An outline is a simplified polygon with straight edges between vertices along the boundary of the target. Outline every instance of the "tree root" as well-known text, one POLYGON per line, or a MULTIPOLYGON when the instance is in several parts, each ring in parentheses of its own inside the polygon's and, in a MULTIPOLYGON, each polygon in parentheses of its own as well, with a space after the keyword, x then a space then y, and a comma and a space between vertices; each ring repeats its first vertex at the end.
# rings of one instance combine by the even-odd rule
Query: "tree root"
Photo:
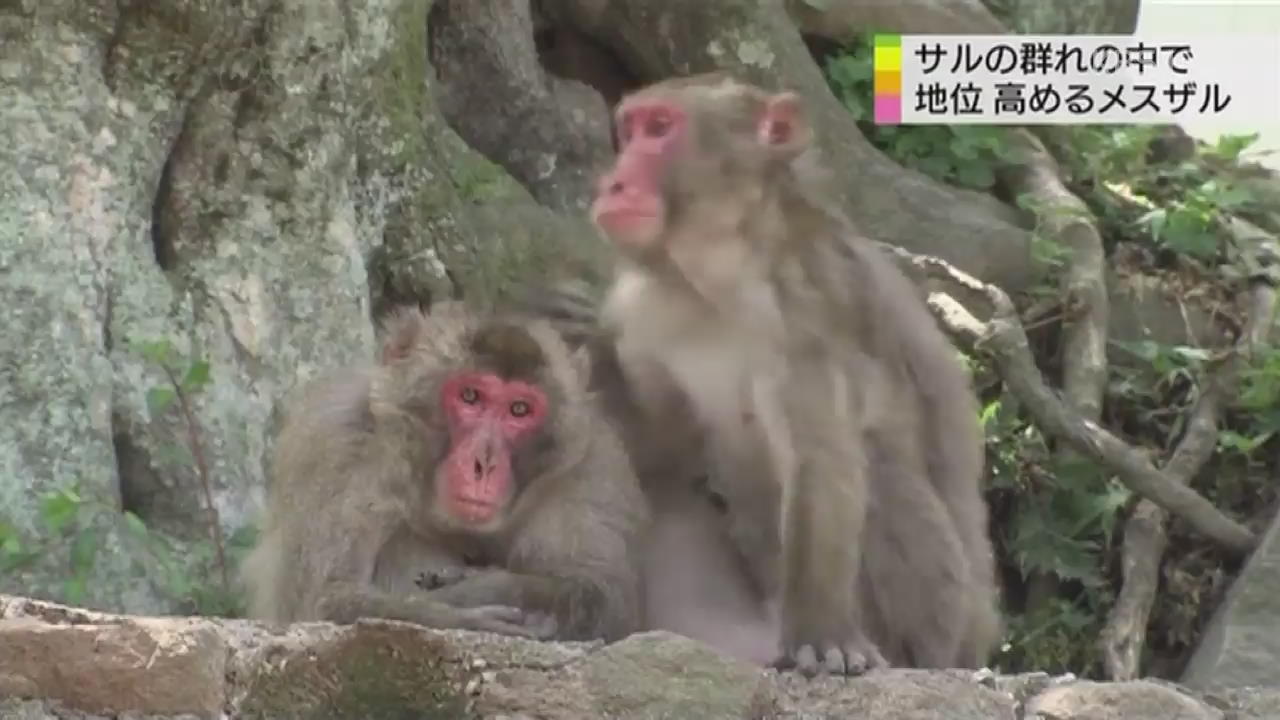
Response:
POLYGON ((1132 446, 1094 422, 1079 417, 1045 381, 1037 367, 1024 330, 1010 297, 1000 288, 972 277, 939 258, 914 254, 882 242, 881 247, 916 273, 944 286, 947 291, 932 290, 927 304, 944 328, 963 348, 991 356, 1010 391, 1024 404, 1042 430, 1069 443, 1076 450, 1116 473, 1130 489, 1184 520, 1202 534, 1235 553, 1244 554, 1256 547, 1257 537, 1249 528, 1225 515, 1194 490, 1173 480, 1149 461, 1145 452, 1132 446), (986 308, 989 320, 981 321, 955 297, 969 297, 986 308))
MULTIPOLYGON (((1135 679, 1139 676, 1141 650, 1144 645, 1150 612, 1159 583, 1159 568, 1168 539, 1166 530, 1167 514, 1160 506, 1145 498, 1137 504, 1125 526, 1122 548, 1123 583, 1100 640, 1104 663, 1109 679, 1116 681, 1135 679)), ((1189 418, 1183 436, 1162 469, 1169 481, 1187 485, 1211 458, 1217 445, 1218 425, 1223 409, 1232 402, 1238 390, 1240 372, 1258 348, 1266 344, 1275 319, 1276 281, 1266 273, 1250 273, 1249 284, 1244 293, 1249 306, 1245 325, 1235 345, 1213 364, 1200 385, 1202 390, 1189 418)))
MULTIPOLYGON (((1018 162, 1007 165, 999 171, 1001 182, 1014 197, 1029 198, 1039 221, 1040 229, 1054 241, 1070 250, 1069 261, 1062 279, 1063 341, 1061 346, 1063 395, 1066 401, 1083 420, 1097 422, 1101 415, 1108 373, 1106 349, 1109 329, 1109 299, 1105 269, 1105 254, 1094 216, 1086 204, 1063 184, 1057 162, 1037 137, 1028 130, 1010 128, 1010 137, 1017 146, 1018 162)), ((1039 571, 1029 580, 1028 607, 1033 609, 1056 594, 1056 576, 1039 571)), ((1060 460, 1068 460, 1076 453, 1070 446, 1057 448, 1056 454, 1060 460)))

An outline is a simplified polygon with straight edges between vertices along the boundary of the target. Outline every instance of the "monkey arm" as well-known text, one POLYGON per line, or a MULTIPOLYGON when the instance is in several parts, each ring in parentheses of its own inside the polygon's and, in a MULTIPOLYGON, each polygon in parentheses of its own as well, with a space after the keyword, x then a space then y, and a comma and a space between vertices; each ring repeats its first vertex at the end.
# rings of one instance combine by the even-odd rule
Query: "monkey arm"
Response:
POLYGON ((470 607, 456 607, 434 598, 421 595, 394 595, 378 589, 351 582, 333 582, 325 587, 320 605, 322 615, 331 622, 350 623, 362 618, 376 618, 411 622, 428 627, 443 629, 462 629, 491 632, 546 640, 554 628, 538 622, 520 608, 500 603, 483 604, 470 607))
POLYGON ((425 593, 426 599, 457 608, 470 608, 499 605, 520 608, 528 612, 543 613, 556 619, 557 636, 562 639, 594 639, 600 637, 613 638, 625 634, 609 629, 633 623, 634 619, 626 618, 620 608, 626 604, 616 601, 617 594, 627 594, 629 577, 625 574, 617 578, 615 587, 609 587, 602 573, 561 571, 554 575, 511 571, 494 568, 471 572, 451 584, 425 593))
POLYGON ((311 557, 304 565, 311 571, 306 594, 310 611, 304 619, 318 619, 341 623, 351 623, 362 618, 398 620, 441 629, 465 629, 539 638, 545 637, 549 631, 517 607, 498 605, 457 608, 416 593, 400 592, 389 576, 400 576, 399 564, 426 561, 433 556, 429 546, 405 544, 406 531, 403 516, 396 503, 381 496, 378 482, 353 485, 347 496, 325 504, 329 522, 309 525, 305 529, 306 547, 304 554, 311 557), (379 566, 391 565, 390 573, 379 566))
MULTIPOLYGON (((783 482, 783 511, 781 529, 783 550, 782 625, 784 664, 793 663, 809 674, 822 665, 831 673, 855 672, 885 662, 878 649, 866 636, 857 592, 868 503, 869 463, 866 436, 868 393, 878 392, 870 383, 850 383, 850 378, 873 378, 870 372, 850 372, 847 363, 817 354, 794 364, 786 405, 796 461, 793 474, 783 482)), ((864 359, 855 352, 850 362, 863 363, 864 359)))
POLYGON ((465 573, 440 587, 428 591, 425 596, 434 601, 457 607, 473 607, 497 604, 546 611, 551 611, 558 581, 554 578, 526 573, 513 572, 500 568, 485 568, 481 569, 469 569, 465 573))

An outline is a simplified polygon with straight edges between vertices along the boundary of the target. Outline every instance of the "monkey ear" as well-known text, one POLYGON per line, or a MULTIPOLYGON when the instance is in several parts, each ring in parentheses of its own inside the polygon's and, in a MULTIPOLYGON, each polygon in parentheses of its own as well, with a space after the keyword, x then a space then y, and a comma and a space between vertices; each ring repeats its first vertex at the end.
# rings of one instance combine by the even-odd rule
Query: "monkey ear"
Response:
POLYGON ((418 307, 406 306, 393 311, 383 323, 383 335, 379 360, 381 364, 386 365, 405 359, 424 331, 425 317, 418 307))
POLYGON ((762 145, 784 154, 794 156, 808 147, 811 141, 811 130, 804 116, 803 104, 798 94, 786 91, 775 94, 767 100, 765 109, 758 125, 758 138, 762 145))

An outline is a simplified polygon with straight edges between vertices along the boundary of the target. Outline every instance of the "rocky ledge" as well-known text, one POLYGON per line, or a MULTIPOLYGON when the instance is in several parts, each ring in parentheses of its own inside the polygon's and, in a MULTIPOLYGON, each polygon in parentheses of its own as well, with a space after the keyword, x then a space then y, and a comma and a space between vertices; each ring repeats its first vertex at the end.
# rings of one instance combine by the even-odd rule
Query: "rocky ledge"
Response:
POLYGON ((908 720, 1111 720, 1249 720, 1280 717, 1280 689, 1237 689, 1198 694, 1165 682, 1096 683, 1042 674, 1000 676, 987 671, 878 671, 853 679, 820 678, 808 680, 735 662, 683 637, 659 632, 638 634, 617 643, 542 643, 470 632, 430 630, 407 623, 372 621, 345 626, 317 622, 279 627, 239 620, 112 615, 0 594, 0 718, 28 720, 108 717, 132 720, 147 718, 380 719, 455 718, 558 719, 637 718, 848 718, 908 720))

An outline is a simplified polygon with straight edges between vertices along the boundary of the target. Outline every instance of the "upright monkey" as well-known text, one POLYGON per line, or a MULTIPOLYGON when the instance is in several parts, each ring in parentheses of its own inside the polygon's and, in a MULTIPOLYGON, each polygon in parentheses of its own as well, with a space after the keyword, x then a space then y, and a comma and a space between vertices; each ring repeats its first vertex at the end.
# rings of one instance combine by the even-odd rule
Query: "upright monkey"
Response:
POLYGON ((401 311, 387 325, 381 360, 369 368, 343 370, 310 383, 288 415, 276 447, 265 531, 242 571, 250 592, 252 617, 281 621, 324 620, 350 622, 361 617, 398 619, 435 627, 474 629, 541 638, 613 640, 635 631, 640 620, 637 544, 648 523, 648 508, 620 441, 585 389, 585 370, 546 323, 503 317, 477 317, 459 304, 445 302, 426 315, 416 310, 401 311))
MULTIPOLYGON (((778 665, 813 672, 853 673, 884 664, 921 667, 975 666, 984 662, 1000 633, 994 563, 979 484, 984 455, 977 405, 964 369, 907 277, 853 228, 826 191, 801 102, 793 92, 771 93, 719 73, 664 81, 625 96, 616 111, 620 156, 601 181, 591 217, 619 250, 619 269, 601 311, 605 328, 598 350, 597 383, 617 389, 615 408, 627 422, 633 458, 652 497, 697 498, 688 484, 700 465, 709 471, 710 488, 726 503, 727 535, 745 566, 727 570, 736 582, 744 576, 757 607, 734 620, 748 626, 732 630, 779 641, 778 665), (693 449, 673 451, 680 438, 698 438, 693 449)), ((702 617, 696 603, 718 605, 705 591, 653 603, 647 625, 685 630, 702 617)), ((648 562, 648 597, 659 598, 681 562, 699 562, 663 551, 648 562)), ((717 550, 704 573, 727 572, 717 550)), ((696 628, 690 633, 724 645, 724 636, 696 628)), ((759 648, 738 648, 740 654, 757 655, 759 648)), ((704 531, 702 542, 721 542, 704 531)))

